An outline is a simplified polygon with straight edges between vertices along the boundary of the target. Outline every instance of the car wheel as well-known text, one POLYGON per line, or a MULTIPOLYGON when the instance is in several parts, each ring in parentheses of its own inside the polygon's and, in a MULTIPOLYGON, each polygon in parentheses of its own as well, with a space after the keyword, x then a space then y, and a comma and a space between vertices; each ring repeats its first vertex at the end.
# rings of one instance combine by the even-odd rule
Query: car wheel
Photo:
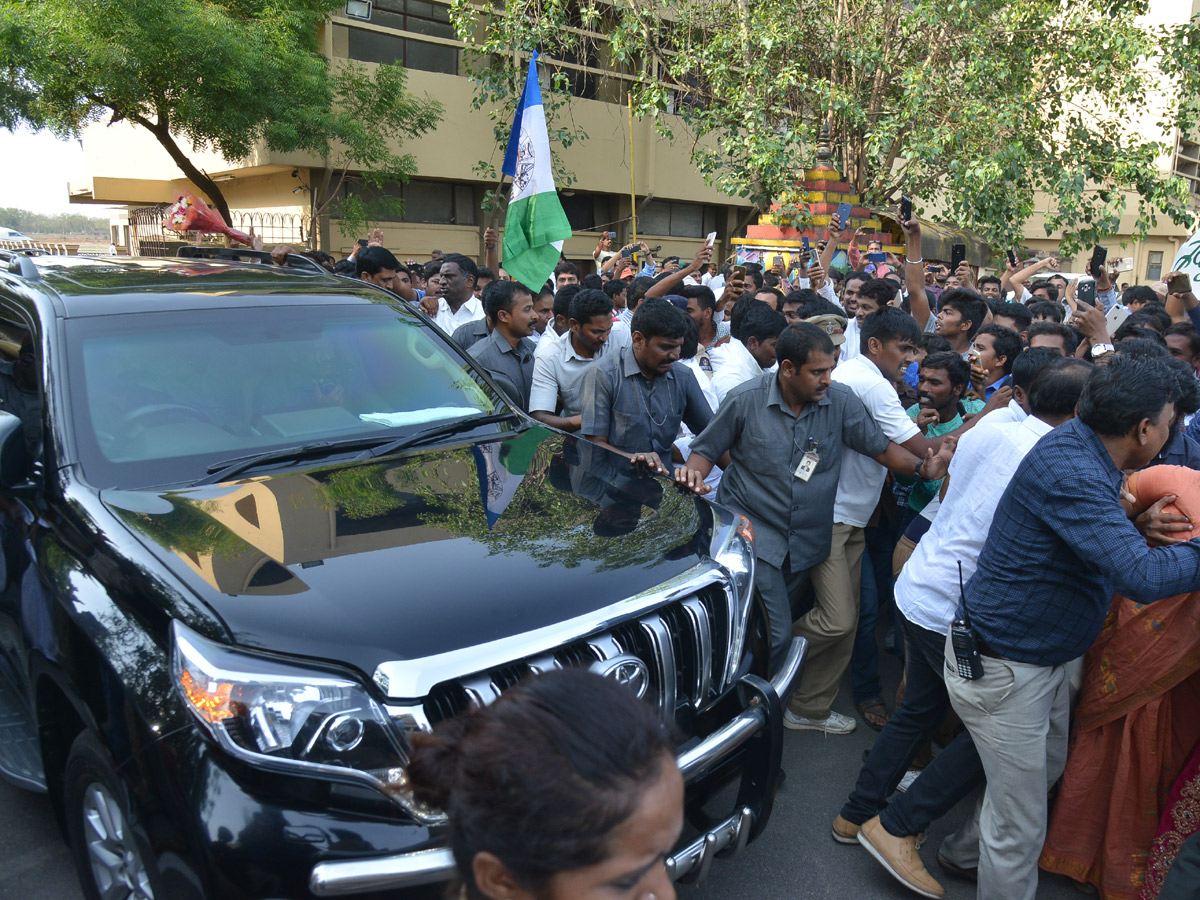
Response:
POLYGON ((85 731, 73 742, 66 765, 64 798, 69 837, 80 880, 87 900, 154 900, 157 877, 149 844, 125 786, 115 771, 110 755, 93 733, 85 731))

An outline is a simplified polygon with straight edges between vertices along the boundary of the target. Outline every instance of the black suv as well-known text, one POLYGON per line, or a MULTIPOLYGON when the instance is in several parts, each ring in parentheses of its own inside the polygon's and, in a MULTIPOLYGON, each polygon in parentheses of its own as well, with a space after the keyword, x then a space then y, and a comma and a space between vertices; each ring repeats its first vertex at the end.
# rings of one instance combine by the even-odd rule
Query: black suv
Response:
POLYGON ((89 898, 263 898, 428 893, 454 873, 439 811, 414 804, 404 778, 410 737, 537 672, 584 665, 627 684, 678 726, 691 827, 668 866, 681 881, 702 877, 715 856, 735 853, 765 825, 777 780, 782 730, 779 695, 800 668, 804 643, 798 638, 782 671, 765 680, 766 631, 752 592, 755 553, 749 521, 631 469, 627 459, 531 421, 417 309, 371 286, 317 272, 217 259, 102 259, 13 256, 0 260, 0 722, 0 769, 13 782, 50 793, 89 898))

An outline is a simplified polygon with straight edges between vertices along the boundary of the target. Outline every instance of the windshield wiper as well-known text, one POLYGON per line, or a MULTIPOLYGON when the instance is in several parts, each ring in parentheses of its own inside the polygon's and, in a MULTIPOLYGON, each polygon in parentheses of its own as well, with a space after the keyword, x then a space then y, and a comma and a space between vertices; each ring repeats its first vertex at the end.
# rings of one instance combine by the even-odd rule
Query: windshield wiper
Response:
POLYGON ((290 461, 316 458, 363 447, 370 449, 356 457, 356 461, 389 454, 439 436, 466 430, 486 424, 516 418, 512 412, 498 414, 486 414, 474 415, 444 423, 401 438, 379 435, 336 441, 316 441, 225 460, 211 464, 206 468, 207 476, 193 483, 198 486, 220 483, 250 469, 274 462, 290 461))
POLYGON ((513 412, 472 415, 427 428, 408 436, 392 440, 379 446, 368 449, 356 457, 356 461, 385 456, 438 437, 465 431, 484 425, 518 418, 513 412))
POLYGON ((360 447, 373 445, 386 438, 378 436, 367 438, 361 438, 339 441, 317 441, 295 446, 278 449, 225 460, 211 464, 206 468, 207 476, 193 483, 197 486, 218 483, 249 469, 272 462, 298 460, 313 458, 360 447))

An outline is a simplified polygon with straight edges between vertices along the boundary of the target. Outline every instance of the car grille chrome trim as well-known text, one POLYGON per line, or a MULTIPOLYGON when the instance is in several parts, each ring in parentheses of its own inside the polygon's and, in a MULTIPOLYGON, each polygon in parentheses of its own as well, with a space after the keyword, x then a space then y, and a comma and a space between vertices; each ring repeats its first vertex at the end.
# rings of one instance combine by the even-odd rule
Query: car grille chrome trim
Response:
MULTIPOLYGON (((513 661, 558 654, 563 647, 637 619, 651 611, 674 603, 718 582, 726 595, 725 606, 729 604, 729 591, 725 586, 728 577, 715 561, 708 559, 667 581, 641 593, 581 616, 528 632, 510 636, 486 643, 419 658, 384 662, 378 665, 373 675, 374 684, 391 700, 410 701, 424 699, 439 684, 511 665, 513 661)), ((721 618, 731 620, 737 613, 721 612, 721 618)), ((727 674, 719 680, 723 687, 732 681, 727 674)))
POLYGON ((425 721, 431 725, 475 707, 493 702, 502 692, 527 676, 569 666, 588 667, 627 655, 643 662, 649 673, 649 689, 644 696, 656 706, 663 721, 672 721, 681 705, 686 704, 699 712, 729 687, 727 675, 729 650, 728 609, 730 594, 724 583, 713 580, 703 584, 692 583, 693 591, 640 616, 545 652, 452 678, 437 684, 423 702, 388 707, 398 712, 424 705, 425 721))

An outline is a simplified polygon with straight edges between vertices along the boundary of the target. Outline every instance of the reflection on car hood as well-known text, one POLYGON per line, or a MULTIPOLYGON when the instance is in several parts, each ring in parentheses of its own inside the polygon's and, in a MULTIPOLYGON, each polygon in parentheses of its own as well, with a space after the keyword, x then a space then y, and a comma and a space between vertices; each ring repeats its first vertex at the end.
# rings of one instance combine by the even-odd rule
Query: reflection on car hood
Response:
POLYGON ((422 657, 517 634, 583 614, 645 590, 693 566, 710 546, 715 506, 681 494, 657 479, 634 475, 626 458, 535 426, 513 437, 375 462, 343 464, 201 488, 163 492, 103 491, 101 500, 166 564, 224 619, 238 644, 340 662, 370 674, 380 662, 422 657))

